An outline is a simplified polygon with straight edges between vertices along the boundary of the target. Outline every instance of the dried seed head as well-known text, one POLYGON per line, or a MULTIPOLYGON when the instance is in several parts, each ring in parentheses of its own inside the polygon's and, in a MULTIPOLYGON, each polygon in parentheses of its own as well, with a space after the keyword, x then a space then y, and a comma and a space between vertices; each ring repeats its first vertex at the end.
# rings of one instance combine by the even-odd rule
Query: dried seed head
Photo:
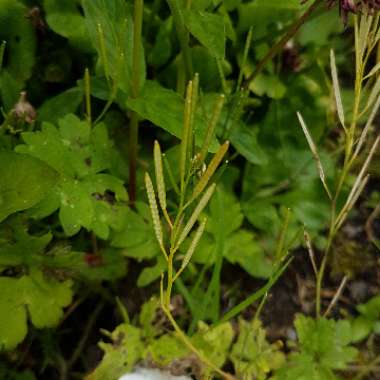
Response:
POLYGON ((35 121, 37 114, 36 116, 36 111, 34 107, 27 101, 26 97, 27 93, 23 90, 20 94, 20 97, 18 101, 11 112, 14 117, 19 121, 29 123, 27 124, 31 124, 35 121))

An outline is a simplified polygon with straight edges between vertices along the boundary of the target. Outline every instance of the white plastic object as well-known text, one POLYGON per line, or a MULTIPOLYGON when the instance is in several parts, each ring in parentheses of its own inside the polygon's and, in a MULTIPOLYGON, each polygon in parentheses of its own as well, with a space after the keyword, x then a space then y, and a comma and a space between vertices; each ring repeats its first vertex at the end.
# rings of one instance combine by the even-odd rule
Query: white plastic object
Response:
POLYGON ((193 380, 189 377, 185 376, 174 376, 164 371, 157 369, 140 368, 136 368, 132 373, 125 374, 118 380, 193 380))

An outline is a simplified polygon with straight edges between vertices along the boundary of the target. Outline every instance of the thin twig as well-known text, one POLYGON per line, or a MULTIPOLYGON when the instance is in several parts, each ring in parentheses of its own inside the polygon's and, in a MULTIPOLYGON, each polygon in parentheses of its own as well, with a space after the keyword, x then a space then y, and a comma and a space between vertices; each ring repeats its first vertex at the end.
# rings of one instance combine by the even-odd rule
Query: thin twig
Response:
POLYGON ((314 273, 317 278, 318 274, 318 271, 315 259, 315 256, 314 251, 312 246, 310 237, 307 231, 305 229, 304 231, 304 238, 308 252, 309 256, 313 269, 314 273))
POLYGON ((301 27, 322 2, 322 0, 315 0, 300 18, 295 21, 290 27, 285 35, 274 45, 257 65, 253 73, 244 81, 243 86, 245 88, 249 88, 250 83, 255 79, 269 61, 275 57, 283 48, 290 39, 295 36, 295 35, 301 27))
POLYGON ((68 360, 66 365, 67 367, 67 371, 68 373, 75 363, 76 363, 80 356, 88 339, 92 329, 100 313, 104 306, 104 302, 102 300, 97 306, 90 316, 85 326, 82 336, 69 360, 68 360))
POLYGON ((339 287, 336 292, 328 307, 323 316, 326 317, 327 317, 339 299, 344 289, 348 279, 348 276, 344 276, 339 287))

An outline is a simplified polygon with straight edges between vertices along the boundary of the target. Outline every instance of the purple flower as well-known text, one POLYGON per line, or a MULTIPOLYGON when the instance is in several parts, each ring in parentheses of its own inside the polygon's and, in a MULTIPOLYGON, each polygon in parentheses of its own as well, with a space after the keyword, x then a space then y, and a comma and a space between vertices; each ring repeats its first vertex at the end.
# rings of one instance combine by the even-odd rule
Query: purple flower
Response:
MULTIPOLYGON (((372 11, 380 10, 380 0, 325 0, 328 7, 330 8, 337 4, 339 5, 339 10, 345 24, 347 22, 348 14, 351 13, 356 13, 360 11, 366 10, 370 12, 372 11)), ((304 0, 300 3, 305 3, 310 0, 304 0)))

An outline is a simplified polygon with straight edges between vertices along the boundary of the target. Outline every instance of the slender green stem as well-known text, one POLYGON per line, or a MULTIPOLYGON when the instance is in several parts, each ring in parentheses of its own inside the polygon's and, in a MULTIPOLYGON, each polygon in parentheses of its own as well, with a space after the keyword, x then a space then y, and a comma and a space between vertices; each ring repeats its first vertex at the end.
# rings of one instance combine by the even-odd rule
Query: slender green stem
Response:
POLYGON ((115 81, 112 86, 112 87, 109 99, 108 100, 103 109, 99 115, 96 119, 94 123, 94 125, 95 125, 101 121, 109 109, 112 105, 115 99, 117 91, 117 86, 115 81))
MULTIPOLYGON (((140 58, 142 42, 141 38, 144 2, 143 0, 135 0, 134 11, 134 22, 133 41, 132 64, 132 97, 134 98, 138 97, 140 83, 139 79, 140 75, 140 58)), ((132 111, 130 121, 129 150, 129 194, 130 204, 134 206, 136 199, 136 175, 137 163, 138 141, 138 130, 139 122, 137 113, 133 112, 132 111)))
POLYGON ((185 26, 182 13, 179 5, 178 0, 167 0, 167 2, 171 11, 175 25, 183 57, 183 61, 185 68, 186 74, 185 83, 193 77, 193 71, 191 54, 189 46, 189 34, 185 26))
POLYGON ((83 350, 91 332, 98 317, 104 306, 104 301, 101 301, 97 306, 93 312, 91 314, 87 322, 83 332, 82 336, 77 345, 71 357, 67 362, 67 371, 69 371, 78 360, 83 351, 83 350))
POLYGON ((285 35, 274 45, 257 65, 253 73, 244 81, 243 86, 244 88, 248 88, 250 83, 253 81, 266 65, 269 61, 273 59, 283 48, 290 39, 293 38, 300 28, 306 21, 310 16, 323 2, 323 0, 315 0, 299 19, 296 20, 289 28, 285 35))
POLYGON ((91 104, 91 80, 89 70, 87 67, 85 70, 84 83, 85 95, 86 115, 87 120, 90 126, 91 126, 92 121, 91 104))
POLYGON ((234 380, 233 376, 223 371, 214 364, 195 347, 191 341, 181 329, 176 322, 169 309, 168 305, 161 305, 164 312, 171 323, 174 329, 179 337, 186 346, 199 357, 202 362, 203 362, 209 367, 220 375, 225 379, 230 380, 234 380))
POLYGON ((317 275, 316 290, 316 316, 321 317, 321 294, 323 281, 328 259, 334 239, 339 228, 339 217, 340 213, 337 209, 338 200, 356 157, 353 151, 355 140, 355 135, 360 114, 360 102, 361 98, 365 63, 366 59, 363 60, 358 53, 359 48, 358 41, 358 32, 359 34, 357 19, 355 19, 355 47, 356 57, 355 82, 354 91, 355 95, 352 120, 345 137, 344 160, 342 171, 338 179, 334 197, 331 204, 331 211, 330 224, 327 242, 320 267, 317 275))

